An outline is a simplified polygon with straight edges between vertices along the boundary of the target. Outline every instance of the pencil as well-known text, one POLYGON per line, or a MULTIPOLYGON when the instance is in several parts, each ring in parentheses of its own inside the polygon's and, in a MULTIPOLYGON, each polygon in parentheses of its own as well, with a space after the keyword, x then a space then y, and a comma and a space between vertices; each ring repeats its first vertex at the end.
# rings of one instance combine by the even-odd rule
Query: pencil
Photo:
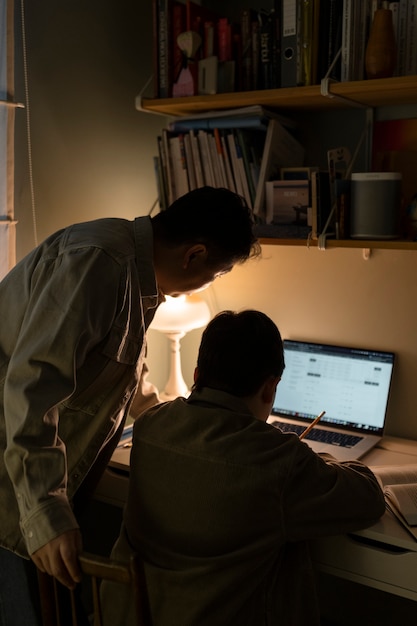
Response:
POLYGON ((298 436, 300 440, 304 438, 314 427, 320 420, 322 418, 326 411, 322 411, 313 421, 312 423, 308 425, 304 431, 298 436))

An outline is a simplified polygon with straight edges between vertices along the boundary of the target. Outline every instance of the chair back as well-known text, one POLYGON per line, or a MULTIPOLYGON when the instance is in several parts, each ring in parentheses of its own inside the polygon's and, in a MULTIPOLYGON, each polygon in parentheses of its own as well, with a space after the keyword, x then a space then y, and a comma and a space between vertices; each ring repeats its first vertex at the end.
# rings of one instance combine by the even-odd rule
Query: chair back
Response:
POLYGON ((109 558, 82 552, 79 558, 81 568, 83 575, 83 591, 87 593, 91 607, 93 618, 92 623, 88 615, 89 611, 81 599, 80 585, 72 592, 62 585, 53 577, 38 570, 38 576, 42 621, 43 626, 99 626, 103 626, 103 617, 100 596, 100 582, 107 581, 127 585, 131 588, 132 595, 134 599, 137 626, 151 626, 150 613, 143 564, 138 555, 133 555, 129 564, 122 563, 109 558))

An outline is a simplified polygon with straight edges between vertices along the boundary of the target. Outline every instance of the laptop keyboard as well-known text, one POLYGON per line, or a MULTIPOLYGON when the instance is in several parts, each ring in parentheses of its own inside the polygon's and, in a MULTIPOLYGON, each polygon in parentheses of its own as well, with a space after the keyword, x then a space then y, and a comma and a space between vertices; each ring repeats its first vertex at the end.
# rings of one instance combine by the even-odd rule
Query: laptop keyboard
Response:
MULTIPOLYGON (((351 448, 364 438, 362 437, 343 433, 335 431, 330 431, 313 428, 305 437, 306 440, 312 440, 327 444, 336 445, 342 447, 351 448)), ((271 424, 278 428, 283 432, 295 433, 295 434, 300 435, 305 430, 306 426, 293 424, 283 423, 276 421, 271 424)))

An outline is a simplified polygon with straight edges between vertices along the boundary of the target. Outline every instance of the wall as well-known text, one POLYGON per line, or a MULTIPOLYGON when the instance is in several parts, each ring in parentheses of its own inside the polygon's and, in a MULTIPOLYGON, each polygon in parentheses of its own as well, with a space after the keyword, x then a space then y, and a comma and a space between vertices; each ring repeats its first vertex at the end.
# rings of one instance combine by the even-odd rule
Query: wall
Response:
MULTIPOLYGON (((129 219, 148 212, 156 197, 152 156, 157 153, 156 136, 165 119, 135 111, 134 99, 152 73, 152 3, 133 0, 91 0, 87 3, 80 0, 41 0, 25 3, 25 15, 29 100, 29 109, 17 111, 16 182, 17 253, 19 259, 34 246, 31 191, 26 126, 29 114, 33 173, 33 189, 39 242, 55 230, 74 222, 109 216, 121 216, 129 219)), ((26 102, 23 74, 22 41, 17 33, 16 81, 17 99, 26 102)))

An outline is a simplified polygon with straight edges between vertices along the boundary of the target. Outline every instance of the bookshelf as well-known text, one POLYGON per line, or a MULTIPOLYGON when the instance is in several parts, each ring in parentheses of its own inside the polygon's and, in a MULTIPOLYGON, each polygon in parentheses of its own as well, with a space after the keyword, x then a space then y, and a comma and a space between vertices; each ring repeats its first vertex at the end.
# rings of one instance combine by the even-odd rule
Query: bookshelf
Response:
MULTIPOLYGON (((333 109, 349 109, 353 107, 374 108, 385 106, 417 105, 417 75, 359 81, 322 83, 322 85, 254 91, 228 93, 180 98, 154 99, 137 96, 136 101, 136 108, 144 112, 152 112, 167 116, 184 116, 192 114, 257 104, 282 112, 315 111, 333 109)), ((327 239, 325 248, 352 248, 375 249, 417 250, 417 242, 397 240, 382 241, 372 240, 337 240, 327 239)), ((276 245, 306 245, 306 240, 260 238, 261 244, 276 245)), ((311 241, 309 245, 313 247, 317 246, 317 241, 311 241)))

